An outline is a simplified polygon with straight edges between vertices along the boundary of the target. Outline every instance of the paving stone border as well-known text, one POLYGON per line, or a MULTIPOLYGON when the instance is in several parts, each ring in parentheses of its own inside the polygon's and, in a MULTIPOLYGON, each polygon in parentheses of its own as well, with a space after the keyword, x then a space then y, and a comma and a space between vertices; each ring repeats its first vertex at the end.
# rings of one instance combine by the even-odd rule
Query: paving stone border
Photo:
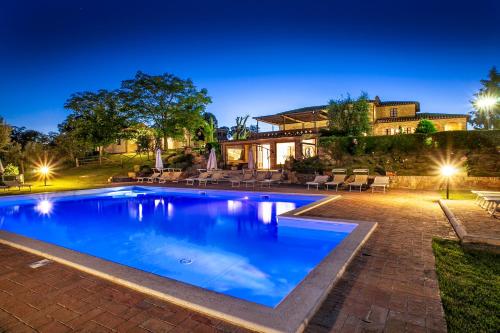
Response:
POLYGON ((458 218, 446 204, 445 200, 439 198, 439 204, 463 245, 471 247, 491 250, 495 252, 500 252, 500 239, 491 237, 491 238, 476 235, 468 233, 465 226, 462 221, 458 218))

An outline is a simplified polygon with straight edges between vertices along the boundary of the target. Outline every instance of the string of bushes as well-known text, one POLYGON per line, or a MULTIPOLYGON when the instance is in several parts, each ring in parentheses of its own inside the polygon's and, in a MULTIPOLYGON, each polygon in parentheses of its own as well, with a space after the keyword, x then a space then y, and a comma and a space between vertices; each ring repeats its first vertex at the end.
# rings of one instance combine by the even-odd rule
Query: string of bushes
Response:
POLYGON ((497 153, 497 148, 500 147, 500 130, 476 130, 472 131, 452 131, 438 132, 430 134, 405 134, 385 136, 374 136, 340 137, 332 136, 320 137, 319 143, 320 147, 328 151, 335 158, 342 154, 361 155, 376 153, 389 153, 393 152, 406 153, 413 153, 425 151, 439 151, 443 153, 456 150, 476 151, 497 153))

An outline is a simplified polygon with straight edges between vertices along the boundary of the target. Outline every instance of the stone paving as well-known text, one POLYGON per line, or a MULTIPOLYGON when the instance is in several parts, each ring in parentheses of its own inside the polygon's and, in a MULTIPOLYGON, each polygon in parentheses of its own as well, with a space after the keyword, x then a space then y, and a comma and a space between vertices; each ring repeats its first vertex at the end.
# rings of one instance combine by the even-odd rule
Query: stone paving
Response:
POLYGON ((488 238, 495 238, 500 239, 500 217, 498 216, 493 217, 484 210, 474 203, 474 200, 446 200, 445 204, 462 223, 468 234, 488 238))
MULTIPOLYGON (((377 221, 379 226, 348 268, 339 282, 332 290, 307 327, 306 332, 446 332, 446 326, 438 288, 431 245, 432 237, 454 237, 454 233, 437 203, 437 193, 392 191, 388 194, 356 193, 340 192, 342 198, 307 212, 307 215, 332 217, 342 219, 377 221)), ((42 258, 7 246, 0 245, 0 332, 213 332, 245 332, 245 330, 97 278, 57 263, 51 263, 36 269, 28 268, 29 264, 42 258)), ((299 191, 295 189, 272 188, 271 191, 299 191)))

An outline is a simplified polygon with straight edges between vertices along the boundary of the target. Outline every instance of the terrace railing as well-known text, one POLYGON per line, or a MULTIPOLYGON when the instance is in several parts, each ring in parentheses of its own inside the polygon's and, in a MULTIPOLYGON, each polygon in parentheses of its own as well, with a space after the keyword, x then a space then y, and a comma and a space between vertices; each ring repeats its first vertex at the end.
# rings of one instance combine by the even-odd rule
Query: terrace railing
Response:
POLYGON ((250 133, 249 138, 250 139, 274 138, 285 137, 292 137, 318 133, 318 129, 310 128, 306 128, 304 129, 299 129, 285 130, 265 132, 254 133, 254 132, 250 133))

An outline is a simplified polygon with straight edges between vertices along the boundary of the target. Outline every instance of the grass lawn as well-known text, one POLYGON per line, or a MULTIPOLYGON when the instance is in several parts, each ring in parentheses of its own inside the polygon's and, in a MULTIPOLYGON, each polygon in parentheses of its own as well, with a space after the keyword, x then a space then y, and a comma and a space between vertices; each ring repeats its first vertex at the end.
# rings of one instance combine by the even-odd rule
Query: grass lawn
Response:
MULTIPOLYGON (((476 198, 476 195, 470 192, 470 190, 451 190, 450 188, 449 199, 450 200, 472 200, 476 198)), ((442 199, 446 199, 446 190, 440 190, 440 195, 442 199)))
POLYGON ((500 255, 485 252, 466 250, 456 241, 440 239, 433 239, 433 245, 440 290, 449 332, 498 332, 500 325, 500 255))
MULTIPOLYGON (((121 175, 126 176, 128 171, 133 171, 133 166, 136 165, 154 164, 153 158, 148 161, 146 155, 137 156, 133 155, 123 157, 123 165, 122 167, 119 154, 111 157, 114 163, 101 165, 96 164, 86 165, 78 167, 55 170, 54 176, 47 180, 47 186, 44 186, 43 179, 38 179, 37 175, 27 175, 25 182, 33 185, 31 190, 34 193, 83 189, 94 188, 108 184, 108 178, 112 176, 121 175)), ((19 191, 15 190, 0 191, 0 195, 25 194, 30 192, 26 190, 19 191)))

